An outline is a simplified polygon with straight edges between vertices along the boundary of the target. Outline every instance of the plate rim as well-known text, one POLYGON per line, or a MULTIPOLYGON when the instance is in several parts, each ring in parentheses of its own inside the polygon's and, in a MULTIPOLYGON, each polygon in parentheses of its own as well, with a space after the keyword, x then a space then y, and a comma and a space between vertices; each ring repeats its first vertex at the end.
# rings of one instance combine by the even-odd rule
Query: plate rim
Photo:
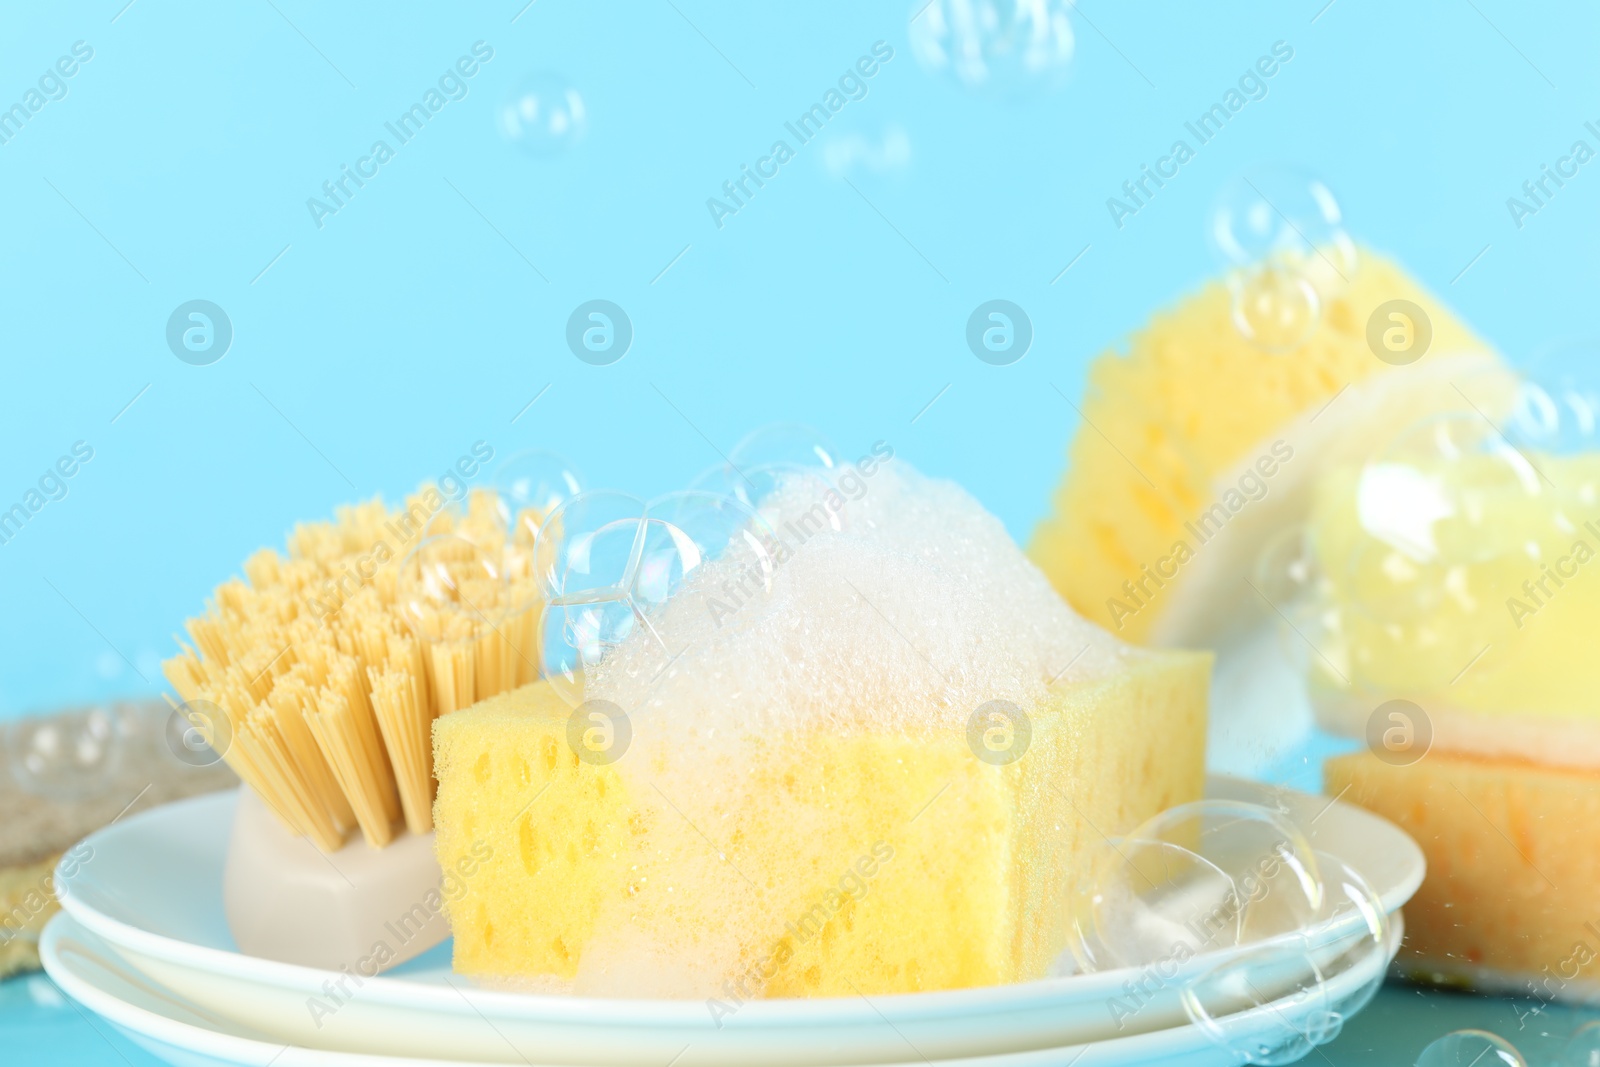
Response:
MULTIPOLYGON (((40 957, 45 972, 64 994, 102 1017, 132 1039, 130 1033, 191 1053, 213 1057, 234 1064, 258 1062, 253 1054, 271 1048, 302 1053, 284 1064, 308 1063, 303 1054, 310 1053, 322 1062, 335 1062, 346 1067, 393 1067, 402 1063, 418 1067, 454 1067, 450 1062, 433 1059, 404 1060, 379 1054, 310 1049, 290 1042, 281 1042, 213 1029, 127 1001, 76 972, 61 956, 56 947, 61 939, 82 931, 99 940, 99 935, 63 911, 48 921, 40 939, 40 957), (191 1036, 203 1035, 202 1044, 187 1039, 191 1036)), ((535 1067, 558 1067, 553 1064, 542 1064, 535 1067)))
MULTIPOLYGON (((230 1067, 257 1062, 264 1050, 279 1050, 263 1062, 307 1065, 331 1063, 345 1067, 451 1067, 495 1061, 421 1059, 374 1053, 327 1050, 217 1030, 127 1001, 72 970, 57 950, 58 941, 80 930, 103 942, 99 935, 64 912, 51 917, 40 937, 41 959, 47 974, 67 996, 100 1015, 131 1039, 136 1035, 176 1049, 230 1061, 230 1067), (202 1045, 186 1039, 192 1035, 202 1038, 202 1045), (280 1060, 286 1051, 298 1054, 287 1060, 280 1060)), ((967 1065, 1033 1064, 1078 1049, 1074 1062, 1092 1048, 1121 1045, 1121 1051, 1141 1054, 1140 1063, 1164 1062, 1175 1054, 1191 1055, 1215 1044, 1192 1023, 1105 1039, 1011 1053, 991 1053, 932 1061, 956 1067, 967 1065)), ((1383 974, 1404 937, 1404 919, 1397 911, 1393 917, 1383 974)), ((1275 1011, 1271 1005, 1262 1005, 1233 1016, 1243 1022, 1275 1011)), ((857 1067, 908 1067, 917 1061, 863 1065, 857 1067)), ((564 1067, 554 1063, 536 1063, 529 1067, 564 1067)), ((103 943, 114 953, 114 945, 103 943)))

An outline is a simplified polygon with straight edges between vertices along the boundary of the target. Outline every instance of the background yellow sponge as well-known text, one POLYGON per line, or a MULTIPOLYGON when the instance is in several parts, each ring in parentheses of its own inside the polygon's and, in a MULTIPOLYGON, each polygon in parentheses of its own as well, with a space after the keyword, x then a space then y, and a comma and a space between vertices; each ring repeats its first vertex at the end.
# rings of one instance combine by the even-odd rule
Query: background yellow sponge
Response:
MULTIPOLYGON (((1143 572, 1171 554, 1179 540, 1204 553, 1199 537, 1185 528, 1225 496, 1245 465, 1265 456, 1288 473, 1266 476, 1275 505, 1283 505, 1288 478, 1303 483, 1325 457, 1312 455, 1286 432, 1292 422, 1316 418, 1328 448, 1376 447, 1380 433, 1395 433, 1436 405, 1463 409, 1466 403, 1445 380, 1393 407, 1363 403, 1355 394, 1329 405, 1345 388, 1382 376, 1434 377, 1427 369, 1462 354, 1487 355, 1484 344, 1395 264, 1364 249, 1359 264, 1339 291, 1325 296, 1321 321, 1303 344, 1288 352, 1268 352, 1247 341, 1232 319, 1233 295, 1225 284, 1213 281, 1161 314, 1132 336, 1125 352, 1107 351, 1092 364, 1065 477, 1055 495, 1053 512, 1036 529, 1028 553, 1076 611, 1129 641, 1185 644, 1215 628, 1162 635, 1159 625, 1171 591, 1152 596, 1149 611, 1125 590, 1124 582, 1151 584, 1143 572), (1427 351, 1410 366, 1396 367, 1376 356, 1368 341, 1369 322, 1380 306, 1400 299, 1420 307, 1432 326, 1427 351), (1289 455, 1269 448, 1280 433, 1289 438, 1289 455), (1126 614, 1109 606, 1115 600, 1137 609, 1126 614)), ((1249 591, 1234 577, 1220 594, 1208 594, 1205 612, 1224 617, 1234 597, 1248 603, 1249 591)), ((1199 570, 1182 561, 1164 565, 1181 583, 1199 570)))
POLYGON ((1427 858, 1426 882, 1405 908, 1406 941, 1396 965, 1419 979, 1518 995, 1591 1002, 1600 981, 1600 916, 1596 915, 1595 890, 1600 878, 1600 771, 1542 766, 1524 761, 1431 752, 1412 766, 1393 765, 1364 750, 1326 762, 1325 789, 1391 820, 1414 838, 1427 858))

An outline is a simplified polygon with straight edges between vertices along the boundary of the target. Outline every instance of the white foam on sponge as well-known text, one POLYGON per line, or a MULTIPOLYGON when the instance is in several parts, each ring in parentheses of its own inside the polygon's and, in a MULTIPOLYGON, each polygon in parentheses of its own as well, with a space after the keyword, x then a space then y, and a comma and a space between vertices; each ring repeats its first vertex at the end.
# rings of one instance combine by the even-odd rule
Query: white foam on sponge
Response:
POLYGON ((572 983, 578 994, 618 996, 721 996, 785 931, 821 883, 836 879, 873 842, 850 840, 843 855, 818 848, 859 817, 823 784, 789 790, 779 786, 800 758, 816 758, 817 740, 863 733, 964 737, 972 712, 992 700, 1008 700, 1029 714, 1043 702, 1052 681, 1083 680, 1114 673, 1120 659, 1141 654, 1074 614, 993 517, 955 484, 922 477, 902 463, 888 462, 831 485, 820 472, 785 477, 761 504, 766 552, 739 538, 713 550, 669 600, 657 606, 588 673, 585 696, 620 706, 632 723, 632 746, 615 764, 646 834, 629 867, 630 893, 608 899, 572 983))
POLYGON ((1001 523, 955 483, 923 477, 900 461, 887 461, 863 479, 852 500, 809 474, 786 478, 762 505, 768 557, 754 560, 748 546, 737 545, 698 567, 679 592, 592 669, 586 696, 609 700, 633 715, 661 716, 692 733, 729 729, 768 732, 818 724, 836 728, 907 729, 960 726, 978 705, 1005 699, 1025 709, 1039 705, 1052 681, 1104 676, 1129 652, 1125 646, 1075 613, 1011 539, 1001 523))

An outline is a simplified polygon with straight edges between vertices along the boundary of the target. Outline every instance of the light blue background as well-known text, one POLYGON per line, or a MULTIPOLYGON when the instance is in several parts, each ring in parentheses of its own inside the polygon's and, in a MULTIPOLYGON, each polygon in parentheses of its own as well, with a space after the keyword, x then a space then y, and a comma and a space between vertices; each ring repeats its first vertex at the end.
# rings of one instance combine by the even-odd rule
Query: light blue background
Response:
MULTIPOLYGON (((961 480, 1022 539, 1046 507, 1075 418, 1052 384, 1076 401, 1088 360, 1216 269, 1203 232, 1218 187, 1251 163, 1301 164, 1334 187, 1357 238, 1394 254, 1513 358, 1595 330, 1600 162, 1591 164, 1519 232, 1504 202, 1600 118, 1600 13, 1593 4, 1522 5, 1506 0, 1085 3, 1073 18, 1079 46, 1068 85, 1046 97, 1007 102, 977 97, 920 69, 909 47, 903 0, 740 5, 691 0, 360 6, 258 0, 222 5, 146 0, 40 5, 7 0, 0 14, 0 106, 9 106, 80 39, 95 56, 0 152, 1 509, 15 501, 78 439, 96 455, 0 554, 0 715, 152 689, 184 618, 253 550, 352 498, 405 492, 484 439, 502 456, 534 445, 566 452, 591 483, 651 494, 682 485, 751 429, 782 418, 812 422, 852 453, 881 437, 923 470, 961 480), (721 231, 704 204, 880 38, 897 54, 851 104, 721 231), (1296 52, 1268 87, 1120 232, 1104 203, 1280 39, 1296 52), (314 227, 304 203, 480 39, 495 57, 323 230, 314 227), (556 159, 531 159, 501 139, 494 113, 513 83, 537 71, 564 75, 588 104, 589 136, 556 159), (1000 296, 1026 307, 1036 329, 1032 351, 1014 367, 986 366, 964 346, 963 327, 974 305, 1000 296), (632 351, 610 368, 581 364, 562 340, 570 310, 593 297, 622 304, 637 330, 632 351), (163 341, 168 314, 195 297, 223 305, 236 330, 231 352, 209 368, 180 363, 163 341), (911 144, 906 167, 831 173, 826 143, 858 135, 879 146, 899 131, 911 144)), ((1340 1062, 1408 1062, 1429 1036, 1476 1021, 1515 1028, 1511 1004, 1392 989, 1331 1051, 1340 1062)), ((66 1039, 69 1059, 98 1063, 109 1051, 81 1018, 11 982, 2 1001, 26 1052, 66 1039)), ((1579 1020, 1552 1014, 1542 1050, 1579 1020)))
POLYGON ((0 714, 146 689, 182 622, 251 551, 354 497, 405 492, 483 439, 501 455, 536 445, 566 452, 590 482, 650 494, 683 484, 752 428, 780 418, 812 422, 851 452, 881 437, 926 471, 960 479, 1022 539, 1045 508, 1075 416, 1050 383, 1077 399, 1087 360, 1216 269, 1203 235, 1207 209, 1221 184, 1253 162, 1296 162, 1330 182, 1357 237, 1395 254, 1512 356, 1593 328, 1600 166, 1594 162, 1519 233, 1504 201, 1600 117, 1599 14, 1593 6, 1467 2, 1086 3, 1074 18, 1078 48, 1069 85, 1041 100, 983 100, 922 70, 907 44, 908 7, 899 0, 774 5, 546 0, 485 4, 367 6, 107 0, 99 4, 6 4, 0 41, 0 101, 10 104, 79 39, 95 56, 0 152, 0 340, 6 412, 0 426, 0 501, 9 506, 77 439, 92 443, 96 458, 0 552, 0 714), (704 203, 879 38, 897 53, 824 136, 907 137, 912 159, 900 172, 831 174, 815 140, 719 232, 704 203), (1119 233, 1104 202, 1279 39, 1296 57, 1119 233), (494 47, 494 60, 321 231, 304 205, 478 39, 494 47), (513 83, 539 70, 563 74, 583 95, 591 117, 587 139, 554 160, 530 159, 499 136, 494 112, 513 83), (569 311, 595 296, 621 303, 636 325, 633 351, 610 368, 581 364, 562 343, 569 311), (1010 368, 981 364, 962 342, 968 312, 994 296, 1019 302, 1035 322, 1034 349, 1010 368), (222 304, 237 331, 230 353, 209 368, 182 364, 163 343, 169 312, 194 297, 222 304))

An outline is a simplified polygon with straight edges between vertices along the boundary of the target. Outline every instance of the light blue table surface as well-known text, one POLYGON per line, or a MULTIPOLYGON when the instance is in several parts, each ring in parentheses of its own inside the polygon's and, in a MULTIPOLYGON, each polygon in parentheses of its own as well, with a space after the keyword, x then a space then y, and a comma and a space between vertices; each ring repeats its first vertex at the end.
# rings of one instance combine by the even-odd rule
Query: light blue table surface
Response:
MULTIPOLYGON (((1600 271, 1600 162, 1583 166, 1535 215, 1514 219, 1506 202, 1600 123, 1600 10, 1592 3, 1515 4, 1510 0, 1249 0, 1227 4, 1086 0, 1071 13, 1077 53, 1061 90, 1007 101, 980 97, 923 70, 910 51, 903 0, 732 5, 703 0, 553 0, 382 5, 251 0, 225 5, 149 0, 25 4, 0 3, 0 108, 43 86, 37 109, 0 144, 0 507, 9 507, 80 441, 94 454, 0 553, 0 719, 64 703, 153 692, 181 621, 254 549, 351 498, 406 492, 482 440, 502 455, 534 445, 567 452, 589 483, 649 495, 683 485, 753 427, 784 418, 814 423, 852 454, 883 438, 925 471, 958 479, 1023 539, 1048 506, 1089 359, 1218 268, 1204 238, 1208 208, 1222 184, 1252 163, 1293 162, 1330 183, 1357 238, 1394 254, 1512 358, 1591 333, 1600 271), (1279 41, 1294 59, 1135 216, 1114 223, 1105 203, 1279 41), (719 228, 706 205, 879 40, 895 53, 818 137, 719 228), (515 84, 536 73, 562 78, 585 100, 588 136, 550 159, 523 154, 496 131, 495 113, 515 84), (493 56, 336 214, 317 219, 308 204, 479 41, 493 56), (963 339, 971 309, 994 297, 1022 304, 1036 329, 1028 357, 1006 368, 977 361, 963 339), (626 359, 603 368, 578 361, 563 338, 573 308, 598 297, 625 307, 636 332, 626 359), (180 362, 165 341, 173 309, 197 298, 222 306, 235 332, 226 358, 207 367, 180 362), (71 78, 48 79, 77 50, 71 78)), ((1555 1009, 1518 1034, 1516 1004, 1395 987, 1325 1052, 1333 1063, 1406 1063, 1429 1038, 1464 1024, 1499 1029, 1537 1057, 1580 1020, 1555 1009)), ((0 1061, 9 1064, 150 1062, 35 978, 0 984, 0 1061)))

